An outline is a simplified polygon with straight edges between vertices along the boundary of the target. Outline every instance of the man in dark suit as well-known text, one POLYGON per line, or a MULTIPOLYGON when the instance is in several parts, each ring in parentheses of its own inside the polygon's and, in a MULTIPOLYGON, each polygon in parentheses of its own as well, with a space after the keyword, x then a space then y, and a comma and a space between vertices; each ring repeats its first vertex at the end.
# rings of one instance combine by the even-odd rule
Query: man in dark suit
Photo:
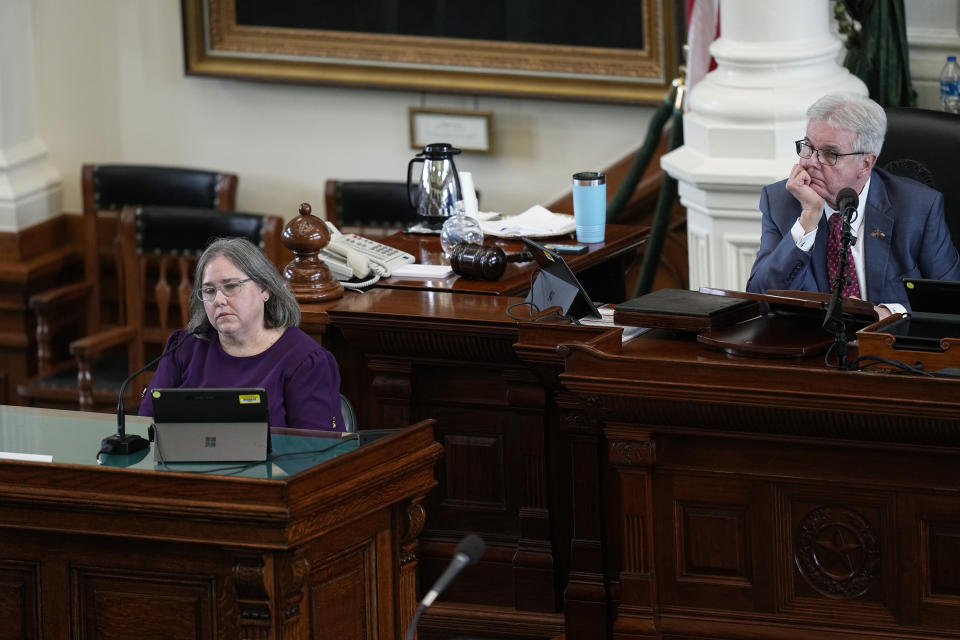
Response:
POLYGON ((853 266, 847 271, 845 294, 874 302, 881 317, 910 310, 902 281, 903 277, 960 280, 960 258, 945 223, 942 194, 913 180, 874 168, 886 131, 886 116, 882 108, 869 98, 854 94, 829 94, 810 106, 805 138, 795 143, 800 160, 792 169, 787 179, 765 187, 761 194, 762 230, 761 243, 746 289, 761 294, 772 288, 830 292, 833 283, 827 269, 834 269, 838 249, 829 246, 830 218, 837 213, 837 193, 848 186, 859 194, 858 211, 850 226, 857 240, 851 250, 853 266))

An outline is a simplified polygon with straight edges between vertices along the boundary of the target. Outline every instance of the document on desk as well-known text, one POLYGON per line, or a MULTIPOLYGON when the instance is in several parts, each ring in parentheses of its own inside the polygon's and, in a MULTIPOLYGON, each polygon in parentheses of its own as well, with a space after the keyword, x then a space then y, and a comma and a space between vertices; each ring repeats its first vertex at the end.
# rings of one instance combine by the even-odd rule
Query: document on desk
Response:
POLYGON ((22 453, 14 452, 0 452, 0 459, 33 461, 36 462, 53 462, 53 456, 51 455, 22 453))
POLYGON ((613 317, 613 311, 614 305, 606 304, 598 307, 598 310, 601 314, 601 318, 597 318, 588 316, 579 319, 580 324, 592 326, 617 327, 622 328, 621 341, 621 345, 644 333, 651 329, 647 327, 628 326, 616 324, 613 317))
POLYGON ((391 270, 391 276, 408 277, 439 278, 444 278, 453 274, 452 268, 448 265, 420 264, 408 264, 396 267, 391 270))
POLYGON ((485 235, 497 237, 527 237, 531 238, 550 237, 572 233, 576 227, 573 215, 553 213, 540 205, 536 205, 517 215, 500 219, 486 220, 481 220, 479 224, 485 235))

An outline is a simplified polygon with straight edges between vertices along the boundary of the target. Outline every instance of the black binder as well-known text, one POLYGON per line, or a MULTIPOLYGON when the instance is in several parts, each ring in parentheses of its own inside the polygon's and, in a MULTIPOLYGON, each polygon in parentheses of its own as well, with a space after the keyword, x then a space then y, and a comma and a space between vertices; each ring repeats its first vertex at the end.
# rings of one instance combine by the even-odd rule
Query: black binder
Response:
POLYGON ((661 289, 624 302, 614 308, 614 320, 616 324, 688 331, 699 331, 724 327, 760 315, 759 303, 753 300, 706 293, 682 289, 661 289))

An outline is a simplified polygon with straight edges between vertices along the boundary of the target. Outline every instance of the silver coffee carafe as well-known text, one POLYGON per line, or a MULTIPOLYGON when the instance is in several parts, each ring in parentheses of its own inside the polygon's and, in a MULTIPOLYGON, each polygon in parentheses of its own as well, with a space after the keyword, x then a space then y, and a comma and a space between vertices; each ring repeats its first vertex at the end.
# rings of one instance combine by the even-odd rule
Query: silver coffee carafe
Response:
POLYGON ((462 152, 448 143, 434 143, 428 145, 408 163, 407 188, 410 205, 423 219, 425 225, 438 229, 448 217, 455 215, 458 201, 462 200, 462 193, 458 173, 452 156, 462 152), (423 162, 423 167, 418 186, 413 188, 413 165, 418 162, 423 162), (414 201, 414 191, 419 195, 418 199, 414 201))

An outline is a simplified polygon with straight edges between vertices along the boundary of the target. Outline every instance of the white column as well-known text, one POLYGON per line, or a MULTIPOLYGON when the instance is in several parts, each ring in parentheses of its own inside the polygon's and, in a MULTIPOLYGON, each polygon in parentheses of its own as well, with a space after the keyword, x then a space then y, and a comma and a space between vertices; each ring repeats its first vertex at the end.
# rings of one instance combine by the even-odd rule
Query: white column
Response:
POLYGON ((59 174, 48 161, 47 148, 38 135, 36 122, 34 49, 31 13, 31 0, 0 0, 0 232, 18 231, 56 215, 61 211, 61 182, 59 174))
POLYGON ((866 86, 841 65, 841 41, 831 33, 831 10, 828 0, 720 0, 721 36, 710 48, 718 67, 695 86, 688 98, 688 110, 684 117, 685 145, 662 157, 662 167, 679 182, 680 200, 687 210, 690 287, 695 290, 702 286, 743 290, 759 244, 760 232, 759 194, 762 186, 784 178, 796 160, 793 142, 803 136, 806 110, 817 98, 829 92, 852 91, 867 95, 866 86))

